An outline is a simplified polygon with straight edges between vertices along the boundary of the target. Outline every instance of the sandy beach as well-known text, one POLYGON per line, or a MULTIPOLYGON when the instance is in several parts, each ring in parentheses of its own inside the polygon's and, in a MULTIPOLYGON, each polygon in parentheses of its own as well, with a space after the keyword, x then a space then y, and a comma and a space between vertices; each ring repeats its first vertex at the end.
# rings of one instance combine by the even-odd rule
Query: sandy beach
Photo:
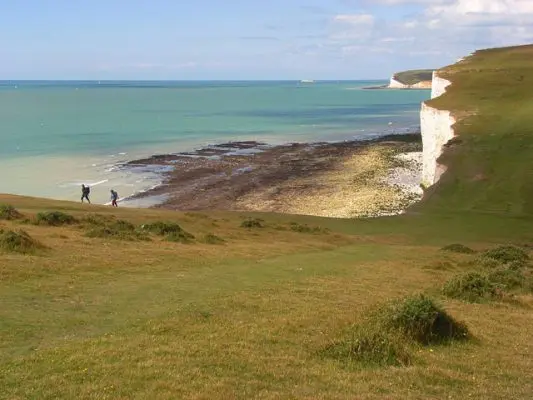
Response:
POLYGON ((420 155, 421 149, 420 136, 416 134, 392 135, 365 141, 346 141, 334 143, 297 143, 275 146, 253 141, 234 142, 211 146, 191 152, 160 155, 130 162, 122 167, 127 168, 149 167, 153 168, 170 167, 163 174, 163 184, 127 200, 133 204, 179 210, 203 210, 208 209, 275 212, 344 218, 349 217, 372 217, 402 213, 409 205, 421 198, 420 180, 421 170, 420 155))

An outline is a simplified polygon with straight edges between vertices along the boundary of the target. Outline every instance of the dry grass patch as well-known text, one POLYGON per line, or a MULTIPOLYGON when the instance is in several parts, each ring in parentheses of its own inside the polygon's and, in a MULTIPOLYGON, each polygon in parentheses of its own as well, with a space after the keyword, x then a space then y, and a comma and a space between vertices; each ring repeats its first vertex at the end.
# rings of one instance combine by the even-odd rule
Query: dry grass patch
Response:
POLYGON ((44 249, 44 245, 30 236, 26 231, 22 230, 17 231, 7 230, 0 229, 0 250, 7 252, 11 252, 25 254, 32 254, 39 250, 44 249))
POLYGON ((0 220, 12 220, 21 219, 23 216, 16 208, 11 205, 7 204, 0 204, 0 220))

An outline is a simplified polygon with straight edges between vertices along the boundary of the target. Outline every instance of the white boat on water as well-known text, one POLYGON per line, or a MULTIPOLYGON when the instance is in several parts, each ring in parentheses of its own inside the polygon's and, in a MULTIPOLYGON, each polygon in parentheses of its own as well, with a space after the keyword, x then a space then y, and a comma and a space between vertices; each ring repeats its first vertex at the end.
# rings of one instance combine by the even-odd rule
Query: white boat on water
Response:
POLYGON ((313 83, 316 81, 312 80, 302 80, 299 82, 304 83, 313 83))

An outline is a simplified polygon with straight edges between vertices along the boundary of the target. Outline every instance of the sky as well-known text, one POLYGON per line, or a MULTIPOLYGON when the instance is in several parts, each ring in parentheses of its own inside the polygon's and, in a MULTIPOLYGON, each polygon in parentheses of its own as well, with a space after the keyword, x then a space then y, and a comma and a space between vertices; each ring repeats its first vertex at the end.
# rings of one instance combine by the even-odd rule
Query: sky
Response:
POLYGON ((453 63, 459 58, 481 48, 533 43, 533 0, 98 0, 0 0, 0 80, 27 79, 133 79, 149 80, 288 79, 387 79, 393 72, 409 69, 436 68, 453 63))

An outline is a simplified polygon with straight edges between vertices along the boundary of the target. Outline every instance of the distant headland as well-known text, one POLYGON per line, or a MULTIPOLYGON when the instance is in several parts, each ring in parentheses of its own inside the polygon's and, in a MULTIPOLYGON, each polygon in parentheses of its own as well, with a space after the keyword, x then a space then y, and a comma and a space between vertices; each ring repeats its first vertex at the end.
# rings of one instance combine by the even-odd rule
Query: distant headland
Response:
POLYGON ((421 70, 410 70, 396 73, 392 76, 388 85, 384 85, 373 87, 368 87, 364 89, 431 89, 432 83, 432 79, 433 69, 423 69, 421 70))

